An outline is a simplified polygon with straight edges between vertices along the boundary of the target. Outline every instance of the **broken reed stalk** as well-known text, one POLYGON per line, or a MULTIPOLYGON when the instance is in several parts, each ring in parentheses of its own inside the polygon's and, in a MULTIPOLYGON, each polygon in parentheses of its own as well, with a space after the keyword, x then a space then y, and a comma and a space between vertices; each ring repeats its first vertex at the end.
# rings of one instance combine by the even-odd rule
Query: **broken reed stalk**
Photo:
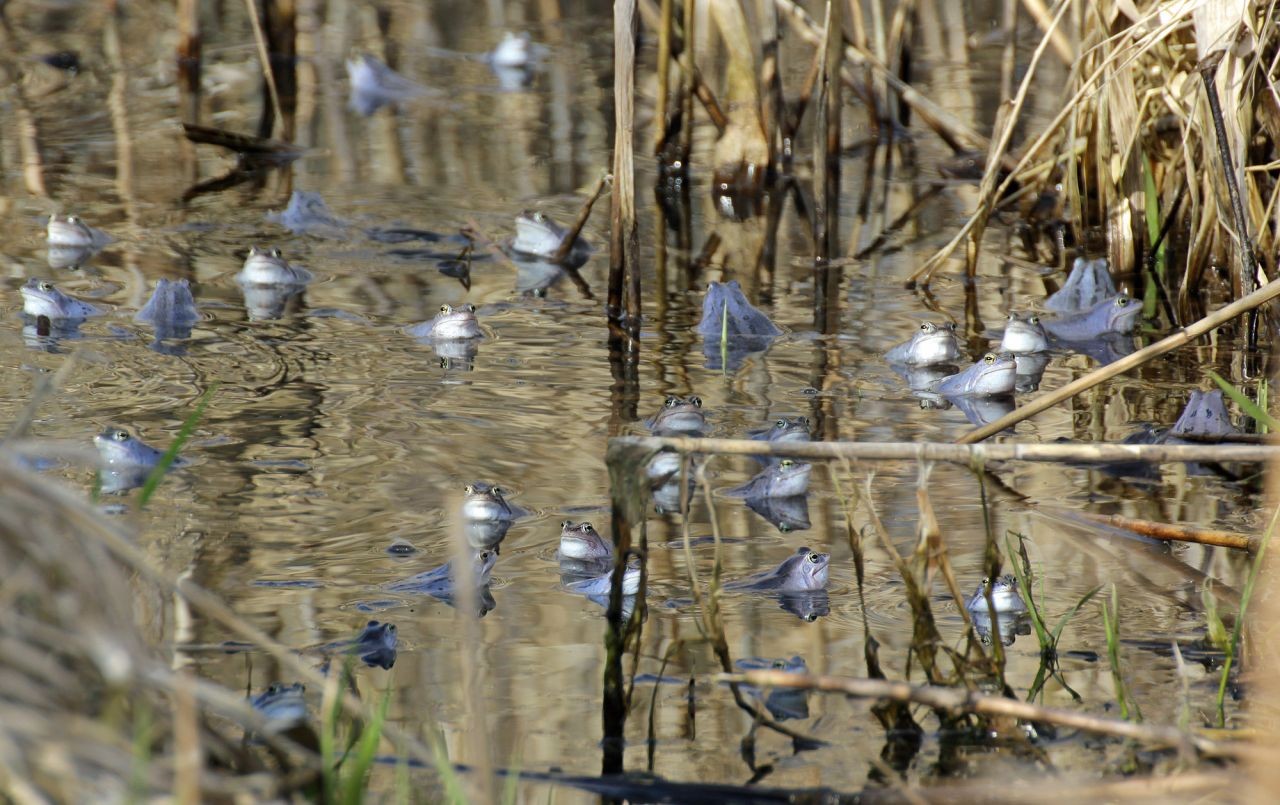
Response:
POLYGON ((1103 515, 1072 511, 1071 516, 1085 519, 1101 524, 1125 530, 1157 540, 1185 542, 1229 548, 1255 553, 1258 545, 1257 538, 1247 535, 1218 530, 1193 528, 1188 526, 1174 525, 1116 515, 1103 515))
POLYGON ((1152 445, 1055 443, 1051 444, 1006 443, 996 444, 961 444, 930 442, 797 442, 777 444, 746 439, 721 439, 682 437, 629 436, 610 438, 610 449, 637 449, 643 451, 673 450, 678 452, 733 455, 772 456, 823 460, 844 459, 878 461, 942 461, 961 463, 1007 461, 1105 463, 1149 462, 1154 463, 1228 462, 1260 462, 1280 458, 1280 445, 1152 445))
MULTIPOLYGON (((1266 303, 1280 295, 1280 280, 1274 280, 1256 291, 1230 304, 1171 335, 1115 362, 1099 368, 1055 391, 1040 397, 987 425, 975 429, 957 439, 958 444, 970 444, 981 441, 1109 379, 1146 363, 1181 346, 1266 303)), ((1207 456, 1204 461, 1228 461, 1232 459, 1207 456)))
POLYGON ((600 178, 592 193, 581 207, 576 218, 567 231, 558 248, 549 261, 556 264, 563 264, 568 257, 584 226, 589 218, 594 205, 612 178, 610 174, 606 172, 600 178))
POLYGON ((618 0, 614 7, 614 69, 615 135, 613 173, 615 185, 611 198, 611 240, 607 316, 610 323, 624 326, 632 338, 637 338, 640 324, 640 290, 638 256, 639 250, 635 208, 634 177, 634 144, 633 140, 636 12, 635 0, 618 0))
POLYGON ((944 687, 914 685, 884 680, 799 674, 772 670, 760 670, 742 673, 716 675, 713 681, 764 687, 810 690, 838 693, 856 697, 920 704, 939 712, 947 712, 957 715, 971 714, 1012 718, 1024 721, 1047 723, 1107 736, 1134 741, 1153 747, 1191 748, 1204 757, 1242 759, 1258 755, 1261 750, 1242 741, 1220 741, 1204 737, 1169 726, 1156 726, 1094 716, 1076 711, 1044 707, 1003 697, 944 687))
POLYGON ((654 153, 660 153, 665 141, 668 125, 669 88, 671 53, 671 42, 673 35, 673 22, 674 0, 661 0, 661 7, 658 25, 657 76, 657 96, 655 106, 655 121, 653 126, 654 146, 654 153))

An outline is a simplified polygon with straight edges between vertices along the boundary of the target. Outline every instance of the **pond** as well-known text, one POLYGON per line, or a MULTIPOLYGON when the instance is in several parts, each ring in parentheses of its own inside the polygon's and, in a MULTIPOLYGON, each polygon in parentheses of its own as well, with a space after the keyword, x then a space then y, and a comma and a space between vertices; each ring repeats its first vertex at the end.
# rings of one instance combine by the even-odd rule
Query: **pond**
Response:
MULTIPOLYGON (((608 269, 607 199, 582 233, 595 249, 576 277, 533 275, 478 247, 465 284, 454 275, 464 226, 500 242, 527 208, 568 224, 612 158, 612 63, 609 3, 392 3, 300 6, 297 140, 303 156, 255 181, 183 200, 184 189, 229 169, 226 152, 186 142, 177 123, 171 8, 133 4, 104 40, 105 10, 85 8, 72 22, 52 6, 10 5, 32 81, 10 87, 0 150, 5 258, 0 364, 11 381, 0 398, 0 420, 14 421, 40 380, 76 351, 81 364, 34 420, 33 435, 87 445, 110 424, 164 448, 209 389, 213 397, 175 469, 144 511, 104 489, 104 516, 129 517, 147 554, 169 571, 185 573, 284 644, 303 650, 353 635, 371 618, 397 625, 400 649, 392 669, 360 667, 355 684, 366 698, 391 689, 390 718, 410 732, 441 729, 453 760, 471 763, 466 736, 483 729, 497 766, 599 774, 605 621, 601 605, 563 588, 556 560, 562 521, 589 521, 609 536, 609 437, 640 434, 668 395, 699 395, 711 436, 736 437, 785 417, 806 416, 818 440, 948 442, 972 428, 962 408, 923 402, 881 356, 925 321, 956 321, 966 364, 995 344, 1007 313, 1038 308, 1072 260, 1026 253, 1012 226, 989 228, 975 283, 945 272, 927 294, 904 291, 904 280, 954 233, 974 206, 975 187, 940 177, 949 149, 919 125, 889 175, 868 172, 865 149, 842 159, 841 244, 856 253, 940 179, 945 185, 881 248, 838 269, 838 326, 828 335, 814 328, 815 296, 823 293, 801 196, 810 198, 812 164, 796 161, 797 195, 784 192, 773 259, 759 257, 771 235, 766 217, 726 218, 709 190, 713 129, 698 130, 684 232, 663 221, 652 158, 637 160, 644 317, 634 390, 613 371, 603 307, 608 269), (473 652, 456 610, 434 597, 390 592, 384 586, 448 562, 465 486, 497 483, 526 514, 506 531, 473 652), (726 369, 695 331, 707 283, 736 279, 785 334, 726 369), (342 60, 360 50, 380 52, 429 92, 365 116, 350 107, 342 60), (303 294, 257 306, 235 279, 251 247, 274 248, 315 275, 303 294), (23 328, 20 286, 37 277, 108 311, 68 333, 23 328), (200 313, 189 337, 159 341, 133 317, 160 278, 188 280, 200 313), (115 239, 84 263, 60 266, 43 239, 49 214, 74 212, 115 239), (526 85, 509 86, 480 59, 509 30, 528 31, 548 52, 526 85), (486 337, 461 352, 413 339, 404 329, 466 303, 474 304, 486 337), (296 189, 320 194, 341 225, 297 234, 273 220, 296 189), (30 67, 36 55, 78 50, 80 72, 30 67), (442 233, 441 242, 393 243, 379 233, 398 228, 442 233), (466 705, 465 685, 479 687, 483 713, 466 705)), ((1218 674, 1191 661, 1182 676, 1168 646, 1204 637, 1203 579, 1239 590, 1248 560, 1211 547, 1160 545, 1070 517, 1076 511, 1257 532, 1258 484, 1168 465, 1153 477, 1117 477, 1098 468, 1015 463, 986 469, 932 466, 926 489, 963 595, 982 580, 987 533, 1020 537, 1050 624, 1096 587, 1103 593, 1073 616, 1062 638, 1061 680, 1048 683, 1041 703, 1111 716, 1117 701, 1099 603, 1115 589, 1126 684, 1149 722, 1176 723, 1186 700, 1194 722, 1213 718, 1218 674)), ((909 554, 918 538, 920 469, 911 461, 816 465, 802 508, 773 514, 785 529, 723 492, 752 478, 759 466, 750 458, 715 457, 707 465, 726 579, 772 568, 803 545, 832 556, 827 600, 810 610, 774 596, 727 591, 721 601, 732 658, 802 659, 811 672, 863 678, 870 634, 887 678, 924 681, 911 650, 913 619, 902 579, 851 490, 867 490, 897 550, 909 554), (858 591, 849 533, 865 536, 865 581, 858 591)), ((867 701, 814 694, 794 702, 786 725, 824 744, 799 752, 785 736, 759 731, 750 768, 741 747, 752 720, 712 678, 720 666, 700 636, 677 510, 647 512, 649 591, 624 763, 675 780, 858 790, 878 775, 886 736, 867 701)), ((1238 345, 1224 337, 1130 372, 995 438, 1033 442, 1122 440, 1146 423, 1169 426, 1210 368, 1232 377, 1238 345)), ((995 4, 921 4, 914 86, 984 132, 999 101, 999 48, 980 39, 998 17, 995 4)), ((250 134, 262 106, 252 31, 233 8, 206 23, 202 123, 250 134)), ((257 691, 284 678, 267 655, 206 650, 234 637, 203 619, 181 624, 162 606, 147 625, 156 640, 231 689, 257 691)), ((926 741, 904 770, 912 778, 1038 775, 1038 757, 943 732, 922 712, 926 741)), ((1106 752, 1067 732, 1043 746, 1057 769, 1106 769, 1106 752)), ((704 581, 714 560, 712 514, 699 488, 688 516, 693 558, 704 581)), ((1007 649, 1007 683, 1024 698, 1041 662, 1036 637, 1022 634, 1007 649)), ((965 621, 940 580, 930 593, 943 643, 961 647, 965 621)), ((1097 365, 1088 355, 1053 352, 1038 386, 1055 389, 1097 365)), ((640 153, 652 143, 653 88, 647 67, 638 88, 640 153)), ((786 40, 783 83, 794 93, 808 68, 808 46, 786 40)), ((60 463, 45 472, 92 494, 92 470, 60 463)), ((844 141, 866 140, 865 110, 848 106, 844 141)), ((1066 67, 1049 64, 1042 85, 1061 86, 1066 67)), ((1032 116, 1055 112, 1049 90, 1032 116)), ((641 64, 652 65, 654 42, 643 40, 641 64)), ((549 796, 530 782, 524 796, 549 796)))

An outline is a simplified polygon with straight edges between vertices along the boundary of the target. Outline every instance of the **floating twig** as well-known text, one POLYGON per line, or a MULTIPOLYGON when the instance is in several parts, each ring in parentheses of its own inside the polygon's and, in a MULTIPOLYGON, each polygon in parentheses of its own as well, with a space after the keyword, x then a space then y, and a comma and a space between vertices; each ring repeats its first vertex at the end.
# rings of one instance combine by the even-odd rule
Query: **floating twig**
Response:
POLYGON ((590 216, 593 206, 605 189, 612 182, 612 175, 606 171, 600 177, 592 193, 583 204, 575 220, 568 230, 556 252, 552 255, 550 262, 560 265, 564 264, 572 250, 582 230, 590 216))
POLYGON ((1073 516, 1080 517, 1100 524, 1122 529, 1157 540, 1185 542, 1244 550, 1253 554, 1256 550, 1258 541, 1255 537, 1231 532, 1168 524, 1116 515, 1102 515, 1085 512, 1072 512, 1073 516))

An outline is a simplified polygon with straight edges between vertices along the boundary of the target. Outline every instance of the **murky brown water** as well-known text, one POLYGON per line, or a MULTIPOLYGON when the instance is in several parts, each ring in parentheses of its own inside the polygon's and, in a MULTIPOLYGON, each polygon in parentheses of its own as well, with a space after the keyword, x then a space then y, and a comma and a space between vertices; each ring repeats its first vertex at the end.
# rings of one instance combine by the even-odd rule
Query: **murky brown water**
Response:
MULTIPOLYGON (((30 397, 34 381, 79 347, 87 361, 41 413, 33 432, 84 444, 107 423, 130 424, 152 443, 167 444, 204 390, 220 385, 187 453, 195 464, 172 475, 138 523, 146 550, 168 569, 187 572, 286 644, 302 648, 349 635, 372 616, 398 624, 402 646, 393 671, 360 670, 362 692, 393 686, 392 718, 409 729, 439 723, 457 761, 471 761, 461 734, 480 727, 461 698, 461 633, 454 610, 425 596, 370 614, 361 604, 388 597, 379 586, 447 560, 453 503, 473 479, 504 484, 532 514, 509 530, 495 571, 494 608, 480 623, 479 678, 495 759, 501 766, 598 772, 604 623, 600 606, 560 589, 554 553, 562 518, 608 524, 607 437, 645 431, 616 401, 603 320, 606 230, 598 213, 585 232, 599 250, 581 271, 595 299, 562 280, 539 298, 518 294, 516 272, 499 260, 475 263, 469 292, 427 260, 398 258, 359 229, 400 224, 450 233, 471 221, 495 239, 509 237, 516 212, 535 207, 566 221, 611 157, 611 63, 607 3, 554 6, 387 3, 398 69, 444 94, 364 119, 347 108, 342 60, 353 47, 375 48, 374 7, 340 2, 303 9, 299 140, 311 150, 287 174, 180 204, 181 189, 229 166, 214 148, 188 148, 176 124, 171 22, 133 6, 119 28, 124 66, 113 68, 100 36, 101 9, 76 13, 11 2, 8 16, 32 35, 7 61, 11 76, 34 71, 31 55, 76 48, 85 67, 78 76, 8 86, 3 127, 0 181, 4 267, 0 363, 10 381, 0 400, 0 419, 8 422, 30 397), (276 246, 319 278, 278 320, 251 320, 233 275, 253 244, 276 246), (67 291, 113 307, 73 339, 51 340, 23 333, 18 288, 29 277, 50 277, 67 291), (131 319, 158 277, 190 279, 203 319, 176 355, 149 350, 150 334, 131 319), (446 360, 401 332, 445 303, 475 302, 490 333, 471 360, 446 360), (119 240, 77 271, 47 266, 41 220, 52 211, 77 212, 119 240), (527 90, 505 91, 485 64, 459 56, 490 49, 506 27, 529 30, 551 53, 527 90), (292 188, 319 192, 354 228, 342 238, 293 235, 264 216, 283 207, 292 188), (24 179, 21 136, 36 130, 48 198, 24 179), (407 559, 386 553, 396 538, 419 548, 407 559)), ((790 333, 730 374, 707 368, 696 324, 706 281, 733 278, 757 289, 754 261, 766 232, 763 220, 725 221, 701 183, 691 193, 694 254, 713 231, 726 245, 700 273, 657 221, 650 164, 642 160, 640 204, 647 304, 640 359, 639 416, 651 415, 669 392, 702 396, 716 436, 734 436, 784 415, 809 415, 828 439, 949 440, 969 428, 960 410, 926 410, 879 356, 924 318, 959 320, 975 356, 987 342, 966 301, 987 329, 1046 291, 1038 272, 995 257, 1016 250, 1008 232, 992 230, 976 289, 943 277, 930 301, 902 290, 902 280, 952 233, 973 203, 970 187, 949 186, 887 250, 843 269, 838 336, 815 334, 808 227, 792 205, 784 212, 766 308, 790 333), (655 288, 655 239, 667 237, 666 288, 655 288)), ((1051 621, 1094 586, 1116 584, 1125 636, 1163 640, 1201 636, 1200 574, 1240 586, 1241 559, 1196 547, 1159 548, 1044 516, 1036 503, 1251 531, 1256 499, 1219 479, 1166 470, 1162 483, 1138 484, 1080 468, 1000 466, 988 482, 996 533, 1023 533, 1051 621)), ((728 635, 733 656, 803 657, 812 671, 863 677, 864 614, 890 677, 907 676, 911 627, 901 581, 879 546, 869 547, 864 613, 855 588, 844 512, 827 469, 815 470, 806 529, 784 534, 736 500, 716 499, 729 576, 773 566, 802 543, 834 554, 829 613, 806 623, 767 596, 726 597, 728 635)), ((645 768, 645 709, 656 694, 656 773, 673 779, 740 782, 752 777, 737 748, 750 723, 724 690, 702 682, 694 722, 681 685, 640 686, 628 733, 627 768, 645 768)), ((1142 422, 1170 424, 1207 365, 1229 375, 1234 347, 1224 341, 1131 374, 1018 427, 1019 440, 1120 439, 1142 422)), ((885 740, 866 702, 814 696, 796 728, 831 745, 796 755, 780 737, 762 734, 755 759, 775 765, 767 785, 860 788, 885 740)), ((944 2, 922 8, 918 87, 985 129, 999 71, 992 51, 968 51, 956 30, 986 30, 987 9, 970 9, 967 23, 944 2)), ((688 594, 679 515, 650 515, 650 593, 640 672, 654 674, 670 642, 698 637, 692 605, 663 605, 688 594)), ((260 107, 249 31, 230 7, 225 25, 209 24, 204 122, 250 132, 260 107)), ((877 179, 870 218, 854 215, 866 187, 862 157, 845 160, 844 236, 862 246, 933 180, 945 147, 921 128, 912 165, 899 166, 888 188, 877 179)), ((976 478, 962 468, 934 467, 928 488, 964 592, 980 578, 985 534, 976 478)), ((1097 652, 1104 660, 1063 659, 1063 672, 1082 704, 1051 682, 1044 702, 1104 713, 1114 704, 1098 607, 1089 604, 1067 629, 1062 648, 1097 652)), ((1148 721, 1177 720, 1181 687, 1172 659, 1129 646, 1125 672, 1148 721)), ((917 468, 887 463, 873 468, 874 501, 902 550, 915 542, 917 468)), ((968 767, 1003 775, 1020 760, 983 750, 958 758, 935 738, 927 740, 910 773, 923 777, 968 767)), ((269 658, 195 654, 203 672, 233 687, 262 687, 277 678, 269 658)), ((1024 696, 1040 660, 1034 637, 1021 637, 1009 650, 1009 683, 1024 696)), ((217 643, 231 636, 201 621, 179 634, 170 617, 157 623, 165 642, 217 643)), ((1049 745, 1058 767, 1095 769, 1103 758, 1076 740, 1049 745)), ((747 459, 716 459, 708 472, 716 489, 739 484, 754 472, 747 459)), ((1190 667, 1192 718, 1211 712, 1216 675, 1190 667)), ((1054 389, 1093 365, 1084 356, 1055 356, 1041 384, 1054 389)), ((695 645, 665 673, 705 675, 716 669, 707 649, 695 645)), ((934 596, 944 638, 959 641, 963 621, 941 589, 934 596)), ((49 472, 89 492, 89 470, 62 466, 49 472)), ((712 534, 704 505, 693 509, 692 536, 712 534)), ((849 111, 846 140, 864 137, 861 108, 849 111)), ((646 77, 639 92, 642 121, 651 117, 653 87, 646 77)), ((808 62, 798 54, 786 64, 792 88, 808 62)), ((695 554, 705 575, 712 552, 704 543, 695 554)), ((700 132, 699 153, 709 152, 711 132, 700 132)))

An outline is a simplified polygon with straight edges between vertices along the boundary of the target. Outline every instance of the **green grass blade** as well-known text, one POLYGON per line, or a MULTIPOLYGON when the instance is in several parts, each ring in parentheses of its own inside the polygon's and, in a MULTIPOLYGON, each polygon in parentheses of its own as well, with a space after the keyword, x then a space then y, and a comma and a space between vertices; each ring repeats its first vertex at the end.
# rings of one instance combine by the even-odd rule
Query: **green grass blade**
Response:
MULTIPOLYGON (((1264 411, 1269 410, 1269 381, 1264 377, 1258 380, 1257 406, 1264 411)), ((1258 422, 1258 431, 1264 434, 1269 432, 1270 428, 1264 422, 1258 422)))
POLYGON ((1209 375, 1222 390, 1226 396, 1233 400, 1248 415, 1261 425, 1270 430, 1280 427, 1280 423, 1259 406, 1246 395, 1216 373, 1210 370, 1209 375))
POLYGON ((345 805, 358 805, 362 802, 369 773, 375 759, 388 709, 392 691, 388 688, 371 720, 367 723, 358 740, 354 759, 344 771, 340 785, 339 802, 345 805))
POLYGON ((139 495, 138 504, 140 509, 145 507, 163 479, 164 476, 177 457, 179 452, 196 428, 218 385, 215 381, 201 396, 192 412, 183 423, 178 433, 160 460, 148 475, 139 495))
POLYGON ((1053 647, 1042 616, 1031 592, 1029 573, 1025 551, 1016 551, 1012 542, 1011 533, 1006 533, 1006 547, 1018 586, 1020 594, 1027 605, 1029 616, 1043 655, 1051 654, 1053 647))
POLYGON ((1080 598, 1072 608, 1062 615, 1052 633, 1052 640, 1055 646, 1056 646, 1065 627, 1072 617, 1090 600, 1103 588, 1099 585, 1080 598))

